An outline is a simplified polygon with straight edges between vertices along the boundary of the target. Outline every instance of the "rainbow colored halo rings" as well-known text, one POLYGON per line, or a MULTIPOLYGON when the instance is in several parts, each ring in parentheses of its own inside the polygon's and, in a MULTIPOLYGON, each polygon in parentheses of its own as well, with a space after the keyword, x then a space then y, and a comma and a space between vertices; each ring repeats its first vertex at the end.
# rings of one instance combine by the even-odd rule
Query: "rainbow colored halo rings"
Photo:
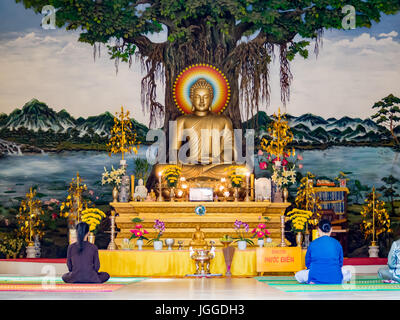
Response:
POLYGON ((184 114, 192 114, 192 104, 190 100, 190 88, 198 79, 203 78, 209 82, 213 88, 214 92, 214 97, 212 102, 211 111, 215 113, 220 114, 224 111, 228 104, 230 97, 230 85, 225 75, 216 67, 208 64, 194 64, 184 69, 177 77, 173 89, 173 98, 178 109, 184 114))

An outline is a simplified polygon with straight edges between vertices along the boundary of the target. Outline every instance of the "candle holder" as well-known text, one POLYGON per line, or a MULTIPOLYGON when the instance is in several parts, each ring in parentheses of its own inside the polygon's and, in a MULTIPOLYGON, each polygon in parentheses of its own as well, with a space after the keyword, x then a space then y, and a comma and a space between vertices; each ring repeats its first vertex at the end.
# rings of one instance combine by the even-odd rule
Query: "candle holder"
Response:
POLYGON ((159 172, 159 195, 157 201, 161 202, 163 201, 162 194, 162 172, 159 172))
POLYGON ((286 247, 285 238, 285 217, 283 214, 281 217, 280 215, 281 225, 281 240, 280 247, 286 247))

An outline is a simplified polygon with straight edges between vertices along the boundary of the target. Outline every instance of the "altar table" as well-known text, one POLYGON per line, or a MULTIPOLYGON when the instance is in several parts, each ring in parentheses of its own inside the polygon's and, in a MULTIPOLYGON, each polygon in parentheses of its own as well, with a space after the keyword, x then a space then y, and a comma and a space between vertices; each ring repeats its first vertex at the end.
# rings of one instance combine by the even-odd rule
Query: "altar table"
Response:
MULTIPOLYGON (((153 276, 184 276, 195 273, 196 269, 194 261, 190 257, 189 250, 162 250, 158 251, 154 250, 99 250, 100 267, 100 271, 108 272, 112 277, 153 276)), ((231 266, 231 272, 232 276, 257 276, 257 261, 255 248, 250 248, 243 251, 236 249, 233 258, 231 266)), ((222 250, 217 248, 215 258, 211 260, 210 267, 211 273, 225 275, 227 270, 222 250)), ((301 269, 305 268, 303 263, 301 269)), ((281 249, 290 249, 288 248, 278 248, 281 249)), ((282 272, 288 272, 283 269, 282 272)))

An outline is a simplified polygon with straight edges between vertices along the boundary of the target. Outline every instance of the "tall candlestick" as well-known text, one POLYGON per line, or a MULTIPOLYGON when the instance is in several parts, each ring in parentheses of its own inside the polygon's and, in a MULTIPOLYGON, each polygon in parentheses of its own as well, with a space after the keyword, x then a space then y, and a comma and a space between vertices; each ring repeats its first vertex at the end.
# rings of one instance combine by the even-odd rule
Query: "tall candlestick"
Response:
POLYGON ((280 247, 286 247, 285 238, 285 216, 283 215, 280 216, 281 220, 281 240, 280 247))
POLYGON ((136 200, 134 198, 134 192, 135 176, 133 175, 131 175, 131 197, 132 201, 136 200))
POLYGON ((158 173, 159 177, 159 192, 158 201, 161 201, 159 202, 163 201, 162 194, 162 172, 160 172, 158 173))
POLYGON ((255 201, 254 200, 254 175, 253 172, 250 176, 250 194, 251 200, 255 201))
POLYGON ((246 195, 245 200, 246 202, 250 201, 249 196, 249 180, 250 172, 247 172, 246 175, 246 195))

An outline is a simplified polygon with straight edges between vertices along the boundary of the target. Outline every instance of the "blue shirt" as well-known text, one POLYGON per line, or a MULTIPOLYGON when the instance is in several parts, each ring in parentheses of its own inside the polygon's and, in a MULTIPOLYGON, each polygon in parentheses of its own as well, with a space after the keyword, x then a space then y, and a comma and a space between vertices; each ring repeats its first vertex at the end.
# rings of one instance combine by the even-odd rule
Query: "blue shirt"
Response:
POLYGON ((341 284, 343 277, 341 269, 343 264, 343 249, 339 241, 329 236, 323 236, 311 242, 308 248, 305 259, 306 266, 309 271, 309 275, 308 282, 312 282, 316 284, 341 284))

